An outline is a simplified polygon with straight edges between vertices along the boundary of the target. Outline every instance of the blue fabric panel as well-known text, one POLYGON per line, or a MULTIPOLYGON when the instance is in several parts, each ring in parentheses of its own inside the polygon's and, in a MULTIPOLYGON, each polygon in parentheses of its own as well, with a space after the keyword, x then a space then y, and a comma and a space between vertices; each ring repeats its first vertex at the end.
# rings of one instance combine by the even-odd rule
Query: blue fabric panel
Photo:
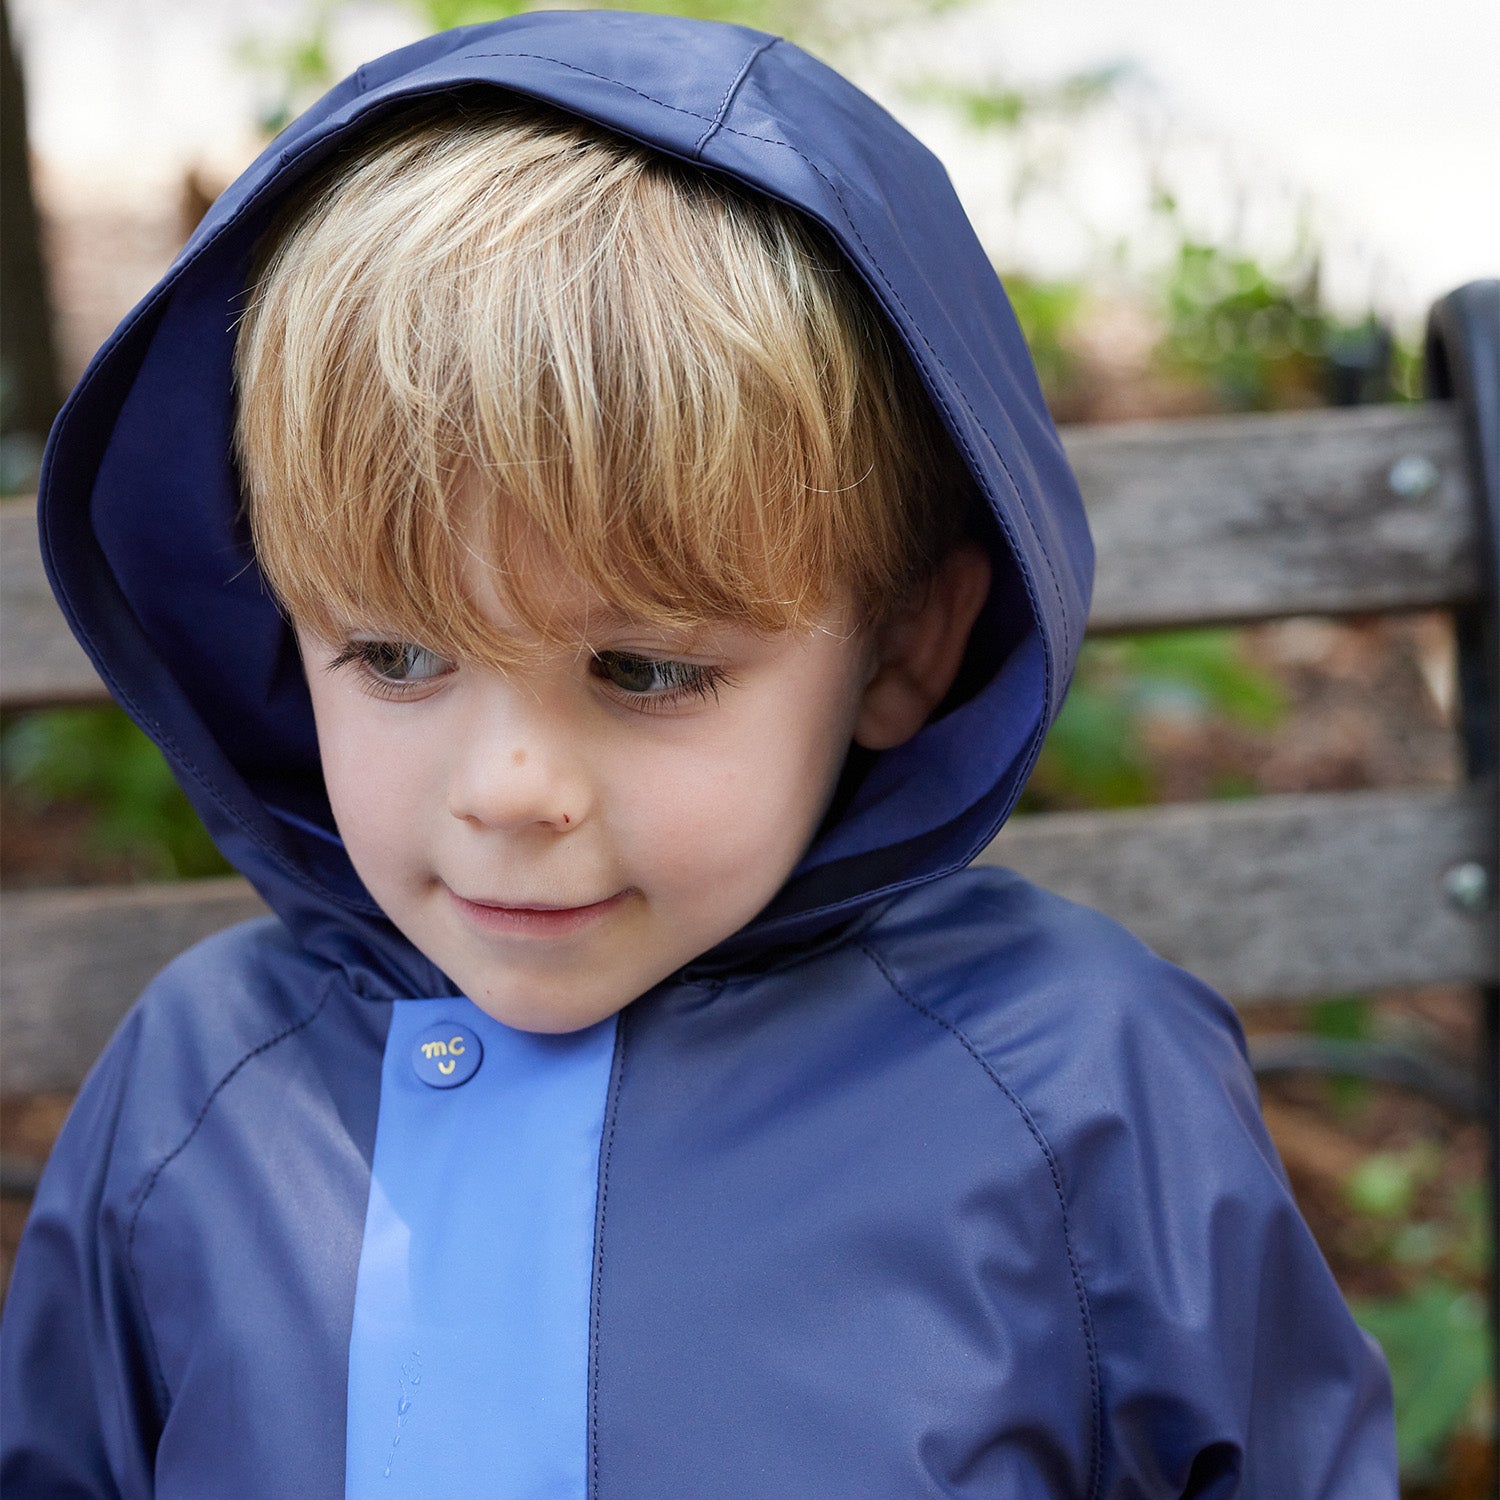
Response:
POLYGON ((521 1033, 500 1025, 464 999, 407 1000, 395 1007, 384 1058, 379 1121, 349 1354, 346 1495, 351 1500, 441 1500, 480 1492, 490 1500, 581 1500, 586 1492, 590 1296, 599 1147, 615 1041, 614 1018, 582 1032, 557 1036, 521 1033), (482 1064, 460 1086, 435 1088, 419 1076, 418 1045, 438 1024, 461 1026, 483 1046, 482 1064))

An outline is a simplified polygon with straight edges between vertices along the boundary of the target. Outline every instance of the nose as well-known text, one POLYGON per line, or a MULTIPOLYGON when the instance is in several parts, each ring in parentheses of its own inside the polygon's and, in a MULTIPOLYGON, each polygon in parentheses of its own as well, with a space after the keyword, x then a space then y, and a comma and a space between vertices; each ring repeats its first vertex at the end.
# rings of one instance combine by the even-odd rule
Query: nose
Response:
POLYGON ((594 791, 578 735, 562 722, 539 711, 534 704, 524 709, 513 700, 500 711, 475 712, 462 727, 463 742, 455 746, 448 788, 449 814, 479 830, 551 829, 560 832, 573 830, 586 821, 594 806, 594 791))

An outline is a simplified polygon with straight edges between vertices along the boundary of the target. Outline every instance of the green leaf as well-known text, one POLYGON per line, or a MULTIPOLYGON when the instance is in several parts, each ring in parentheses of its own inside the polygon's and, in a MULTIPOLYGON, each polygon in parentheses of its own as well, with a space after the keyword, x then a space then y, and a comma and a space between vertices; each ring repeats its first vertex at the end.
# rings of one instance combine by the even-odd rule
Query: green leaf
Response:
POLYGON ((1489 1330, 1483 1300, 1466 1289, 1441 1280, 1430 1280, 1399 1299, 1360 1299, 1351 1304, 1357 1322, 1382 1344, 1391 1369, 1395 1400, 1398 1455, 1404 1476, 1417 1481, 1435 1477, 1453 1433, 1462 1426, 1490 1368, 1489 1330))
POLYGON ((1308 1028, 1315 1036, 1332 1040, 1364 1040, 1372 1034, 1371 1007, 1367 997, 1358 994, 1333 997, 1322 1001, 1311 1007, 1308 1013, 1308 1028))
POLYGON ((23 805, 39 808, 52 804, 84 804, 94 813, 90 841, 96 855, 122 858, 145 878, 184 878, 221 873, 229 870, 155 746, 120 710, 112 707, 81 707, 20 714, 8 721, 0 735, 0 768, 8 793, 23 805))
POLYGON ((1410 1211, 1417 1187, 1415 1175, 1409 1163, 1395 1153, 1377 1153, 1367 1158, 1354 1169, 1345 1185, 1345 1196, 1351 1207, 1361 1212, 1380 1218, 1400 1218, 1410 1211))
POLYGON ((1379 1152, 1365 1158, 1351 1173, 1345 1185, 1346 1200, 1355 1210, 1380 1218, 1394 1219, 1410 1216, 1417 1192, 1440 1170, 1441 1157, 1431 1142, 1423 1141, 1403 1152, 1379 1152))

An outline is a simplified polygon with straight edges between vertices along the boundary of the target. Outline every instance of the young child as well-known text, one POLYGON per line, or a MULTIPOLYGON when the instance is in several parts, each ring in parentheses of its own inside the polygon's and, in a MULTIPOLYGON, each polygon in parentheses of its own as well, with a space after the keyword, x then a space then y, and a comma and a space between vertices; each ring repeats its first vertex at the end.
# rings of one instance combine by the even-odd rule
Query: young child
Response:
POLYGON ((366 67, 305 115, 226 193, 177 264, 99 355, 56 427, 42 490, 43 541, 61 602, 114 692, 165 751, 217 838, 276 913, 200 944, 155 980, 93 1072, 52 1159, 18 1259, 4 1336, 6 1495, 824 1500, 828 1497, 1375 1497, 1395 1494, 1387 1382, 1302 1224, 1261 1124, 1236 1022, 1224 1003, 1108 921, 995 868, 965 869, 1010 812, 1067 683, 1085 620, 1091 555, 1078 497, 1006 301, 935 160, 867 98, 793 46, 743 29, 640 15, 551 12, 437 36, 366 67))

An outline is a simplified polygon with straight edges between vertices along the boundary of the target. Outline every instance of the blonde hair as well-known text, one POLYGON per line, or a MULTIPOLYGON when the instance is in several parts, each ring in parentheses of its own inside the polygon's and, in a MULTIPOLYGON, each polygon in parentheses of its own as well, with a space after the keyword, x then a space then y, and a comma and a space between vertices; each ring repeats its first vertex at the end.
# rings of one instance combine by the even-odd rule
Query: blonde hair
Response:
POLYGON ((258 562, 290 618, 327 638, 373 624, 447 655, 504 664, 504 649, 463 583, 467 559, 477 553, 523 626, 554 640, 563 628, 524 561, 549 548, 613 612, 672 628, 725 619, 767 633, 812 623, 842 588, 867 622, 918 586, 954 540, 971 482, 904 355, 891 349, 883 320, 825 235, 794 212, 575 118, 529 105, 473 111, 451 103, 388 124, 302 190, 266 238, 238 336, 236 447, 258 562))

